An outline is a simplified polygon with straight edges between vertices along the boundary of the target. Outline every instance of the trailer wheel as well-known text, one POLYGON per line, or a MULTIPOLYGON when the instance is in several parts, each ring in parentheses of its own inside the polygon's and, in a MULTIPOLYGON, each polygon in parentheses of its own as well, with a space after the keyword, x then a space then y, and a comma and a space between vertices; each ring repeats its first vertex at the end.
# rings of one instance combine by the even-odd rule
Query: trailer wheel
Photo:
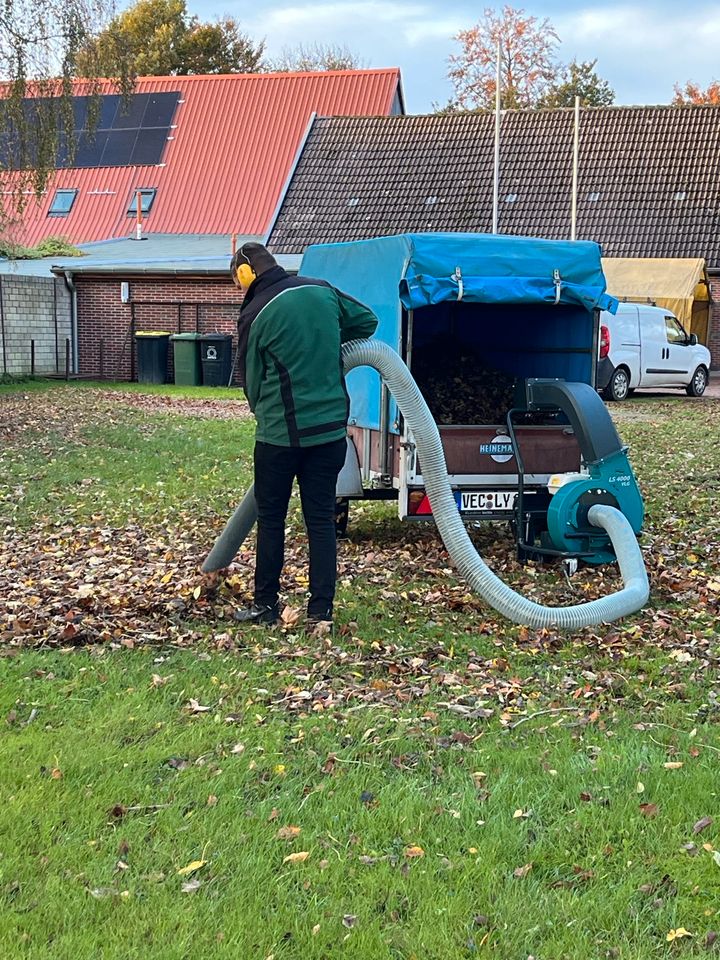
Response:
POLYGON ((347 529, 349 517, 349 498, 337 498, 335 505, 335 527, 336 539, 347 539, 347 529))
POLYGON ((614 370, 608 383, 603 392, 603 398, 610 401, 619 402, 624 400, 629 396, 630 388, 630 382, 629 373, 625 367, 619 367, 614 370))
POLYGON ((687 395, 693 397, 701 397, 704 393, 707 386, 708 376, 706 369, 701 365, 696 369, 690 382, 686 388, 687 395))

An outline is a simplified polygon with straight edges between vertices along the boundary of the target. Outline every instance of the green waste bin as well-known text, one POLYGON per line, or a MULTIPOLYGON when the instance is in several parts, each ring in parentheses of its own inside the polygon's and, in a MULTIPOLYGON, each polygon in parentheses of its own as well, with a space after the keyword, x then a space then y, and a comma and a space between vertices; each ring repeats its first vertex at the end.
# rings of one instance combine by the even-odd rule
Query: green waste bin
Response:
POLYGON ((227 386, 229 381, 232 367, 232 336, 223 334, 205 334, 200 336, 200 350, 203 384, 210 386, 227 386))
POLYGON ((186 385, 196 386, 202 384, 202 371, 200 359, 200 335, 195 333, 181 333, 169 337, 173 344, 174 370, 174 381, 176 385, 186 385))
POLYGON ((138 382, 142 383, 163 384, 167 382, 168 348, 170 334, 166 332, 150 331, 136 331, 135 336, 138 364, 138 382))

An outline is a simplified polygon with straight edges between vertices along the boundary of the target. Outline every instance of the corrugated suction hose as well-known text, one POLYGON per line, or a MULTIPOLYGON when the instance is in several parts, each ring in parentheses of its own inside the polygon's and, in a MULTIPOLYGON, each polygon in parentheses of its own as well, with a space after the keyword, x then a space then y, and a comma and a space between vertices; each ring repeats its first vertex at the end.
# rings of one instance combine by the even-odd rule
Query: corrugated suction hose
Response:
MULTIPOLYGON (((448 478, 443 448, 437 427, 428 407, 410 372, 399 356, 386 344, 373 340, 358 340, 343 345, 343 360, 346 373, 357 366, 371 366, 380 373, 412 431, 422 465, 425 488, 433 510, 433 516, 445 546, 459 572, 474 591, 499 612, 512 621, 534 627, 578 628, 615 620, 638 610, 646 603, 649 596, 649 584, 639 545, 630 524, 621 512, 610 506, 596 505, 589 509, 588 518, 592 524, 606 531, 614 547, 624 584, 623 589, 603 598, 567 607, 550 607, 532 601, 513 590, 491 571, 477 553, 459 513, 448 478)), ((203 572, 221 569, 230 563, 254 524, 257 516, 252 486, 235 512, 203 565, 203 572)))

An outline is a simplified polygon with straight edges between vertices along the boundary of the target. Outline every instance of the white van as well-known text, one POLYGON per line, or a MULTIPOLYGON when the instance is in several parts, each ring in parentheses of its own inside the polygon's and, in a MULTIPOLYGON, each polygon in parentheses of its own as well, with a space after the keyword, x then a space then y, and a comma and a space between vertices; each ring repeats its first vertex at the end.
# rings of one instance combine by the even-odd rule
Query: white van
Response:
POLYGON ((600 339, 596 385, 606 400, 623 401, 637 388, 684 388, 689 396, 700 397, 707 387, 711 359, 708 349, 699 343, 695 334, 688 334, 670 310, 645 304, 621 302, 615 316, 604 310, 600 316, 600 339))

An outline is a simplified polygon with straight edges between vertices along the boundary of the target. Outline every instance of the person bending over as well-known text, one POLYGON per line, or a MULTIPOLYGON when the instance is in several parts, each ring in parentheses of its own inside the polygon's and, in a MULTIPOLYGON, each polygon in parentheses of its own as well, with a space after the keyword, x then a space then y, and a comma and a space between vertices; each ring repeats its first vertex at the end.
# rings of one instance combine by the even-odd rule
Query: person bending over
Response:
POLYGON ((254 453, 255 497, 258 511, 254 601, 249 608, 235 612, 235 620, 247 624, 273 624, 279 617, 278 593, 284 560, 284 528, 294 478, 298 480, 302 509, 309 540, 309 597, 306 617, 310 625, 332 620, 337 571, 334 510, 336 482, 346 456, 346 432, 349 408, 340 346, 347 341, 371 337, 379 321, 366 306, 322 280, 289 275, 262 244, 248 241, 240 247, 231 260, 232 280, 245 292, 238 325, 238 358, 241 382, 257 424, 254 453))

